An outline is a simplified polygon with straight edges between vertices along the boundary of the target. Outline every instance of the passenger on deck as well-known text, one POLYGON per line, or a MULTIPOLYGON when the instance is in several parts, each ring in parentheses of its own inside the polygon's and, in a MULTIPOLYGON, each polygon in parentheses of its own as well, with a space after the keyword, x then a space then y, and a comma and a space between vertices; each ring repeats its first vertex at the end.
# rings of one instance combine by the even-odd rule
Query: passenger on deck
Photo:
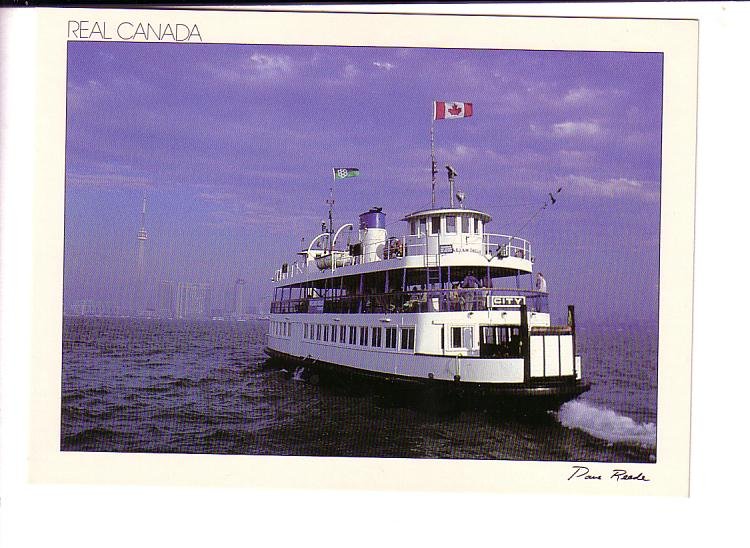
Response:
POLYGON ((462 309, 461 303, 461 299, 458 282, 454 282, 452 287, 449 293, 449 310, 454 311, 458 311, 462 309))
POLYGON ((536 285, 536 289, 541 292, 546 293, 547 291, 547 286, 546 281, 541 272, 539 272, 537 276, 536 285))
MULTIPOLYGON (((536 287, 537 291, 543 293, 547 293, 547 286, 546 281, 541 272, 539 272, 537 276, 536 287)), ((534 299, 535 303, 535 307, 537 312, 543 312, 543 305, 542 300, 547 297, 538 296, 534 299)))
POLYGON ((469 273, 462 282, 461 286, 465 288, 475 288, 479 287, 479 282, 477 278, 471 273, 469 273))
MULTIPOLYGON (((472 274, 474 273, 469 273, 464 279, 461 284, 461 287, 472 290, 479 287, 479 282, 477 278, 472 274)), ((476 291, 467 291, 464 300, 466 304, 466 309, 471 311, 475 309, 476 291)))

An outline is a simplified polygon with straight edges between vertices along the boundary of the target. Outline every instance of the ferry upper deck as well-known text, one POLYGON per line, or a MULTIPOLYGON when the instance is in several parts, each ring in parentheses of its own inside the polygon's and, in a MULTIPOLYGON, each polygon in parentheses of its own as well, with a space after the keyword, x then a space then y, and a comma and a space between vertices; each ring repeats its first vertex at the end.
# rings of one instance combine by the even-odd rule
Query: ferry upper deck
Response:
POLYGON ((456 208, 431 209, 412 213, 401 219, 408 223, 409 233, 401 236, 389 236, 385 227, 385 213, 379 208, 373 208, 361 215, 357 241, 352 242, 353 225, 349 222, 335 231, 325 230, 310 241, 307 248, 299 252, 297 260, 283 265, 274 273, 273 282, 280 285, 330 277, 335 271, 338 276, 391 269, 436 267, 436 261, 443 267, 486 267, 502 271, 502 275, 513 275, 518 271, 525 273, 531 272, 534 260, 530 242, 515 236, 485 232, 485 227, 492 217, 480 211, 456 208))
POLYGON ((530 242, 516 236, 491 233, 484 230, 492 217, 478 210, 450 207, 418 211, 404 216, 409 233, 399 236, 390 236, 386 228, 385 213, 378 207, 361 214, 356 235, 352 224, 346 224, 335 230, 323 230, 298 255, 298 259, 277 269, 273 278, 275 289, 271 312, 325 312, 348 313, 379 312, 411 312, 483 310, 512 305, 507 299, 520 298, 532 311, 547 312, 547 294, 531 289, 531 274, 534 260, 530 242), (520 280, 528 277, 528 285, 520 280))

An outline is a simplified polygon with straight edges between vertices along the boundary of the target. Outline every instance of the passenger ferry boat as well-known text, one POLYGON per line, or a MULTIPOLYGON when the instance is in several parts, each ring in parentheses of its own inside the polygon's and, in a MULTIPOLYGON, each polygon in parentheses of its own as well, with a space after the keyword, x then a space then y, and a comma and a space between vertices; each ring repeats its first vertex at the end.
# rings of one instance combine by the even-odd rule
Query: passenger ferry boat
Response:
POLYGON ((315 381, 322 375, 380 381, 390 386, 440 390, 441 395, 493 401, 501 406, 554 409, 591 387, 583 380, 581 358, 576 353, 574 306, 569 306, 567 325, 551 326, 546 289, 523 289, 533 286, 533 256, 530 242, 520 238, 486 231, 492 217, 483 211, 454 206, 451 183, 451 205, 413 212, 403 217, 408 233, 394 236, 386 227, 386 212, 376 207, 360 214, 358 227, 348 223, 334 229, 330 210, 328 225, 301 250, 295 262, 283 264, 273 275, 274 289, 266 354, 306 370, 315 381))

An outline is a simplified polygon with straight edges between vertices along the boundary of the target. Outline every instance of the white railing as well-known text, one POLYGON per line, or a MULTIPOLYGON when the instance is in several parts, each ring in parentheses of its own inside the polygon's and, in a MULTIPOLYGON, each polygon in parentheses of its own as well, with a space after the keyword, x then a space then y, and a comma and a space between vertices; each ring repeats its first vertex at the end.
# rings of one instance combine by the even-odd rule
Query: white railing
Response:
POLYGON ((528 260, 532 260, 531 244, 527 240, 513 236, 498 234, 485 233, 483 236, 483 254, 488 255, 494 255, 502 258, 509 257, 514 257, 528 260))
MULTIPOLYGON (((513 236, 500 234, 485 233, 483 234, 441 234, 439 238, 435 235, 411 235, 389 238, 384 242, 375 243, 377 260, 389 260, 407 257, 464 252, 472 252, 480 254, 485 257, 516 258, 533 261, 530 241, 513 236)), ((345 251, 334 251, 333 256, 337 259, 333 261, 331 255, 325 255, 309 261, 295 261, 275 271, 273 282, 293 278, 308 271, 333 270, 372 261, 366 261, 365 257, 372 256, 371 249, 365 249, 363 245, 360 255, 353 256, 345 251)))

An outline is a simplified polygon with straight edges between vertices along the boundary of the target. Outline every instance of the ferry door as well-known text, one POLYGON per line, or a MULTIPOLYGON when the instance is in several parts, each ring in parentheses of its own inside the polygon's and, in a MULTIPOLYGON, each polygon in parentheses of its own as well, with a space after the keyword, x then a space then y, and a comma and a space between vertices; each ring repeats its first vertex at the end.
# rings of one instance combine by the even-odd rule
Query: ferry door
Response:
POLYGON ((437 235, 428 235, 426 239, 426 254, 431 255, 437 255, 439 252, 440 241, 439 240, 439 234, 437 235))
POLYGON ((552 377, 559 377, 575 375, 575 368, 573 352, 572 336, 567 334, 551 334, 530 335, 530 374, 531 378, 552 377))

